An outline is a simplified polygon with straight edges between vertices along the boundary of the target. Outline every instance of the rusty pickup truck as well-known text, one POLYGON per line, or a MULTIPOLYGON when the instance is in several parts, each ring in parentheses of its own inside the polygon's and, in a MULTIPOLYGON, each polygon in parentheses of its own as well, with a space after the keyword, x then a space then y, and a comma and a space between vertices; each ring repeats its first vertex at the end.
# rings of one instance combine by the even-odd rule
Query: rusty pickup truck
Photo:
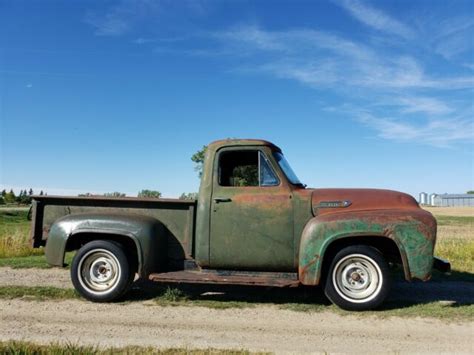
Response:
POLYGON ((406 280, 429 280, 433 266, 448 272, 450 264, 433 256, 437 228, 436 221, 430 213, 420 208, 414 198, 407 194, 388 190, 364 189, 311 189, 301 183, 289 165, 279 147, 264 140, 234 139, 212 142, 206 151, 198 200, 128 198, 34 196, 32 210, 32 242, 34 247, 44 247, 47 263, 64 267, 65 252, 77 250, 71 264, 71 279, 76 290, 89 301, 104 302, 119 299, 127 292, 136 275, 158 282, 260 285, 279 287, 312 286, 320 285, 329 299, 341 308, 349 310, 368 310, 379 306, 389 294, 391 283, 390 264, 401 264, 406 280))

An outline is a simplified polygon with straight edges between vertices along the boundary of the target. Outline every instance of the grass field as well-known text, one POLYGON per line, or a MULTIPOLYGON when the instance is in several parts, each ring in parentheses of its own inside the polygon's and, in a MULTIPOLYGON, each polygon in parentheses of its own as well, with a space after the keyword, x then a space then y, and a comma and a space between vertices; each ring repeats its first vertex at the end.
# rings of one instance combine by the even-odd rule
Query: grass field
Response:
POLYGON ((28 209, 26 208, 19 209, 19 208, 10 209, 4 208, 0 208, 0 258, 19 257, 43 254, 43 251, 38 249, 33 249, 30 245, 29 239, 30 235, 30 226, 31 222, 27 220, 28 209))
POLYGON ((474 208, 466 207, 455 208, 443 207, 432 207, 427 209, 436 217, 438 224, 438 234, 435 254, 450 261, 452 265, 453 270, 466 273, 474 274, 474 208))
POLYGON ((112 348, 100 349, 96 347, 84 346, 73 344, 60 344, 54 343, 46 345, 41 345, 23 341, 10 341, 6 342, 0 342, 0 354, 31 355, 47 355, 51 354, 58 355, 102 355, 125 354, 130 355, 134 354, 155 355, 235 355, 258 354, 268 354, 266 353, 252 353, 248 351, 240 350, 200 349, 188 349, 182 348, 162 349, 158 349, 151 347, 136 347, 138 346, 119 348, 112 348))

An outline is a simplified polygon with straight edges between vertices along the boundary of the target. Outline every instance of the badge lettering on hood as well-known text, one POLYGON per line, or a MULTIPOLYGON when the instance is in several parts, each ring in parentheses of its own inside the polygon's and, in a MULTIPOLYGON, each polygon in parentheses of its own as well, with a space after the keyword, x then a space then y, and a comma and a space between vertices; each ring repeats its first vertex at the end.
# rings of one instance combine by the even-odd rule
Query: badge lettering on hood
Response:
POLYGON ((352 202, 348 200, 343 200, 345 201, 321 201, 317 206, 316 204, 315 208, 344 208, 349 207, 352 203, 352 202))

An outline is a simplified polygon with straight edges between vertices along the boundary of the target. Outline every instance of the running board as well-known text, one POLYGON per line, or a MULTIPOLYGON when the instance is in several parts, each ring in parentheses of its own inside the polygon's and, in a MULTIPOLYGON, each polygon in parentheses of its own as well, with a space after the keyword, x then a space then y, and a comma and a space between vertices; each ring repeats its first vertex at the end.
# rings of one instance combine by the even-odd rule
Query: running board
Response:
POLYGON ((297 287, 299 283, 296 273, 261 272, 230 271, 218 270, 205 270, 195 271, 184 270, 180 271, 150 274, 149 279, 154 282, 173 283, 213 284, 246 285, 281 287, 297 287))

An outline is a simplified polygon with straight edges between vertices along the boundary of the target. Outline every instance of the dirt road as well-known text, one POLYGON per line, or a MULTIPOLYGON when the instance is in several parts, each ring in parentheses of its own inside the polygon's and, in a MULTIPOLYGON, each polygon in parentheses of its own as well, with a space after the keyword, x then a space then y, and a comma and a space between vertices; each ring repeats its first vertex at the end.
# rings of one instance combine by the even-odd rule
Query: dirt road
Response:
POLYGON ((0 339, 27 339, 31 341, 44 343, 60 341, 103 346, 116 346, 135 345, 163 347, 213 348, 260 350, 285 353, 322 352, 356 352, 360 353, 401 352, 462 352, 466 353, 473 352, 473 324, 447 324, 437 320, 391 318, 382 320, 369 317, 341 316, 331 313, 305 313, 282 310, 269 306, 247 309, 216 310, 199 307, 161 307, 153 305, 146 301, 127 304, 97 304, 76 300, 43 302, 19 300, 0 300, 0 339))
MULTIPOLYGON (((383 319, 371 316, 351 315, 342 316, 330 312, 306 313, 280 309, 276 306, 260 306, 252 308, 219 310, 200 307, 160 307, 151 300, 142 300, 118 304, 96 304, 80 300, 38 301, 16 299, 12 300, 0 300, 0 340, 14 339, 45 343, 56 341, 77 343, 84 345, 115 346, 138 345, 164 348, 169 347, 244 349, 255 351, 263 350, 282 353, 327 352, 356 352, 360 353, 375 352, 420 352, 473 353, 474 322, 447 323, 437 319, 405 318, 392 317, 383 319)), ((71 287, 67 271, 58 269, 44 270, 29 269, 19 270, 0 268, 0 286, 13 285, 71 287)), ((459 294, 472 299, 473 283, 455 285, 459 294)), ((401 289, 402 293, 413 294, 413 284, 407 290, 401 289)), ((452 290, 446 289, 446 295, 438 294, 440 298, 452 294, 452 290)))

